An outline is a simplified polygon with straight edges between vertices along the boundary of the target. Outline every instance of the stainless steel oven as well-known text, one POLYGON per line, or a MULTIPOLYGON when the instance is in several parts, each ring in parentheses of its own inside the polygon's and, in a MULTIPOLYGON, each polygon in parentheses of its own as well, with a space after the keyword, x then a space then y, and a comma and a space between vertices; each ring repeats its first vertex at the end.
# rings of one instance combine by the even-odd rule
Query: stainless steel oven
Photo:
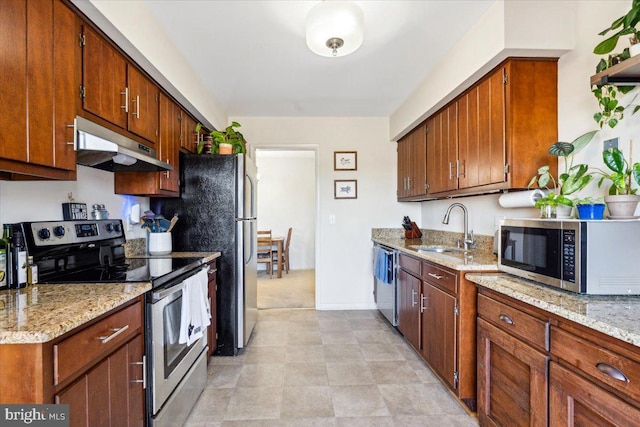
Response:
POLYGON ((204 387, 206 379, 206 322, 195 322, 190 316, 188 325, 200 328, 204 336, 196 340, 189 339, 189 345, 180 343, 179 337, 182 321, 182 304, 185 293, 199 302, 206 301, 207 275, 201 258, 167 257, 156 257, 126 258, 124 249, 125 237, 121 220, 44 221, 13 224, 13 228, 22 231, 29 251, 38 267, 40 283, 93 283, 99 287, 101 283, 116 282, 150 282, 153 289, 146 294, 145 319, 145 337, 146 399, 146 417, 148 426, 174 426, 183 424, 204 387), (199 295, 192 295, 190 291, 195 283, 201 286, 199 295))
MULTIPOLYGON (((207 332, 205 328, 201 337, 189 345, 180 338, 185 319, 182 315, 183 303, 188 286, 201 286, 193 281, 186 282, 187 278, 198 275, 202 270, 209 270, 207 266, 186 274, 152 291, 147 298, 147 320, 148 329, 147 352, 150 363, 149 369, 150 375, 148 402, 150 411, 149 424, 153 426, 174 426, 183 424, 205 386, 206 374, 207 332)), ((203 277, 206 283, 206 272, 203 277)))

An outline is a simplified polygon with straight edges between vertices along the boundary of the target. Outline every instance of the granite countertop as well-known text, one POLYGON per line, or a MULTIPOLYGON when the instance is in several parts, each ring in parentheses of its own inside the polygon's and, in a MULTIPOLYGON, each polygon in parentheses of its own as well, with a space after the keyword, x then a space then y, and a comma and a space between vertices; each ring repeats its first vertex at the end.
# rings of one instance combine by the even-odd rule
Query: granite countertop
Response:
POLYGON ((497 257, 492 251, 485 248, 484 247, 466 252, 448 252, 444 253, 428 252, 418 252, 418 246, 431 246, 435 245, 452 246, 451 242, 443 241, 439 242, 433 239, 408 239, 396 237, 374 236, 372 238, 373 242, 379 243, 416 257, 424 259, 458 271, 497 271, 497 257))
MULTIPOLYGON (((44 343, 60 336, 84 324, 150 290, 151 282, 128 282, 126 283, 71 284, 40 284, 18 290, 0 290, 0 344, 44 343)), ((221 256, 221 252, 175 252, 161 257, 202 257, 205 264, 221 256)), ((129 256, 133 258, 162 258, 142 254, 129 256)))
POLYGON ((150 290, 152 285, 148 282, 133 282, 128 283, 66 284, 40 284, 17 290, 13 289, 0 291, 0 344, 44 343, 60 336, 84 324, 150 290))
POLYGON ((540 284, 505 273, 489 274, 476 274, 471 273, 464 275, 467 279, 481 286, 508 296, 566 319, 570 320, 631 344, 640 347, 640 296, 614 296, 582 295, 554 289, 540 284))

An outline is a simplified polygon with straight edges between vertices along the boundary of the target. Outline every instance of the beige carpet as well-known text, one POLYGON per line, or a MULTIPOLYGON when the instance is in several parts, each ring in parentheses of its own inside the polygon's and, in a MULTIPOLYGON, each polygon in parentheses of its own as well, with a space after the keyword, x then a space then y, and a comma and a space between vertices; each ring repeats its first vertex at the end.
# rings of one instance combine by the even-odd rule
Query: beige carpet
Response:
POLYGON ((289 274, 283 272, 282 278, 278 279, 275 273, 270 279, 268 274, 262 271, 258 271, 258 299, 257 304, 259 309, 284 308, 315 308, 315 270, 290 270, 289 274))

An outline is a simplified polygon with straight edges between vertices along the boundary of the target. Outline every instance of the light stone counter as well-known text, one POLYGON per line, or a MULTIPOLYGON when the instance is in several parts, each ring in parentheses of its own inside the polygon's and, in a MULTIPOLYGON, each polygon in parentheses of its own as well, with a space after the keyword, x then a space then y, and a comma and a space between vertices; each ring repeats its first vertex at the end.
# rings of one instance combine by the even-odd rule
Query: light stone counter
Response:
POLYGON ((458 271, 497 271, 497 256, 490 251, 483 248, 466 252, 452 252, 440 253, 430 252, 426 253, 422 252, 418 252, 417 246, 423 245, 427 246, 440 244, 448 246, 454 246, 449 243, 451 242, 437 243, 433 240, 407 239, 395 237, 374 236, 372 238, 373 242, 379 243, 413 256, 427 260, 458 271))
MULTIPOLYGON (((43 343, 58 337, 84 324, 150 290, 152 285, 148 282, 130 282, 126 283, 66 284, 42 284, 17 290, 0 290, 0 344, 43 343)), ((221 252, 175 252, 162 257, 201 257, 205 264, 221 256, 221 252)), ((135 255, 131 258, 159 258, 145 255, 135 255)))
POLYGON ((465 275, 468 280, 488 289, 495 291, 551 313, 634 345, 640 347, 640 296, 606 296, 582 295, 554 289, 537 283, 504 273, 492 274, 478 274, 470 273, 465 275))
POLYGON ((0 344, 44 343, 60 336, 127 302, 151 289, 150 282, 135 282, 131 283, 62 284, 40 284, 18 290, 0 290, 0 344))

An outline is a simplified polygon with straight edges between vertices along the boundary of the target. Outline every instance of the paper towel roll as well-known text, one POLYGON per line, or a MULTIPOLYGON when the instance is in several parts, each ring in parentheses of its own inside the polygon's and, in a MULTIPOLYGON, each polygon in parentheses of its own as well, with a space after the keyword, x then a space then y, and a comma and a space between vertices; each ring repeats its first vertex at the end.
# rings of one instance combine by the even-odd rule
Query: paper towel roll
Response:
POLYGON ((499 205, 504 208, 513 208, 534 207, 535 203, 546 195, 546 191, 539 189, 532 190, 522 191, 502 194, 499 198, 499 205))

